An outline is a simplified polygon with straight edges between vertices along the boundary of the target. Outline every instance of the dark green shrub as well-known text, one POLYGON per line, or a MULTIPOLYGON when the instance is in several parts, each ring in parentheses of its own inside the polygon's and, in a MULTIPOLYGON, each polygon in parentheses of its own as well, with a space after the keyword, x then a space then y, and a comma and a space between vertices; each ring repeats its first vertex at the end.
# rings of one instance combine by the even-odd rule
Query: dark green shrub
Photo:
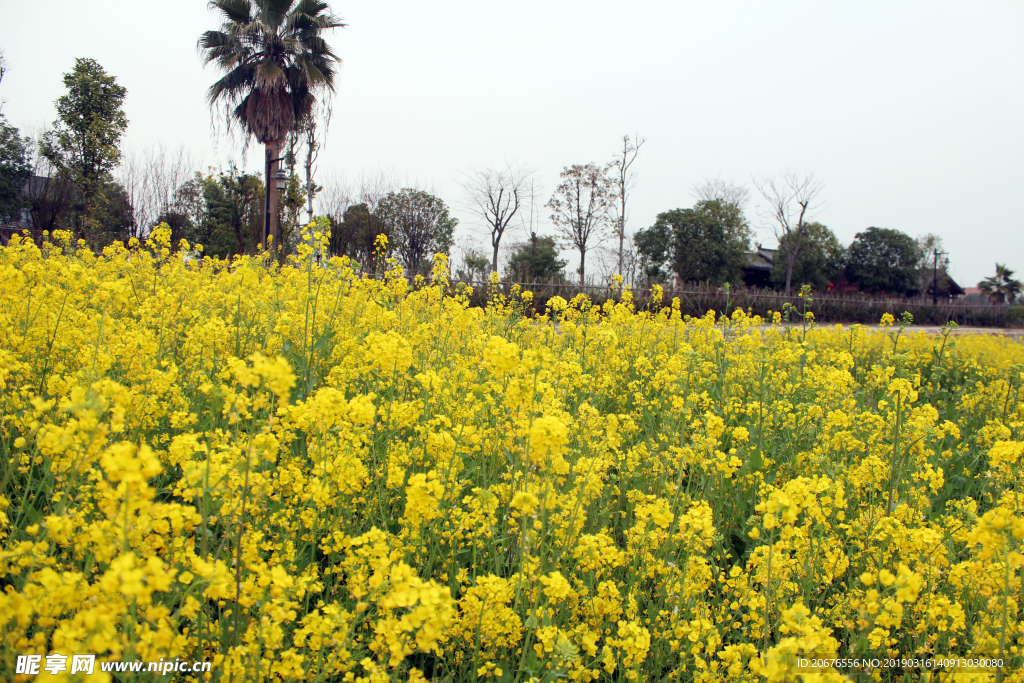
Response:
POLYGON ((1024 327, 1024 305, 1019 305, 1017 306, 1011 306, 1007 308, 1005 316, 1006 327, 1024 327))

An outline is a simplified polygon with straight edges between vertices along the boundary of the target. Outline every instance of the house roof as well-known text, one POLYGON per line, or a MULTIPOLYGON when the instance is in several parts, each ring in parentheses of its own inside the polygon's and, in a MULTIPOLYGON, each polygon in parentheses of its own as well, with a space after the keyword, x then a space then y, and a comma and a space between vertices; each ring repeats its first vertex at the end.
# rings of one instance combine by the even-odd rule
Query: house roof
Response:
POLYGON ((768 271, 772 270, 777 250, 766 249, 759 247, 758 251, 745 254, 745 263, 743 267, 751 270, 768 271))

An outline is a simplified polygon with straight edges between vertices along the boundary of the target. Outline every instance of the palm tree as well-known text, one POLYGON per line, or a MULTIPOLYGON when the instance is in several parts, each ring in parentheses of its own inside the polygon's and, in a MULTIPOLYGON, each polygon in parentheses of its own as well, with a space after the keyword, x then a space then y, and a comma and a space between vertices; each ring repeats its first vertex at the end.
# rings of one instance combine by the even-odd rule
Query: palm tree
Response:
POLYGON ((996 263, 996 273, 978 283, 978 287, 995 303, 1012 303, 1020 293, 1022 288, 1021 282, 1013 278, 1014 271, 1009 269, 1006 265, 996 263))
POLYGON ((197 42, 205 64, 216 62, 224 75, 209 88, 208 101, 212 109, 223 108, 228 125, 240 125, 247 138, 254 138, 266 148, 266 183, 267 199, 265 237, 272 236, 274 245, 278 247, 277 212, 277 193, 271 189, 271 173, 277 170, 279 152, 288 134, 313 117, 321 92, 332 91, 336 65, 341 62, 321 35, 328 30, 345 26, 322 0, 210 0, 209 7, 222 13, 224 22, 219 30, 205 32, 197 42))

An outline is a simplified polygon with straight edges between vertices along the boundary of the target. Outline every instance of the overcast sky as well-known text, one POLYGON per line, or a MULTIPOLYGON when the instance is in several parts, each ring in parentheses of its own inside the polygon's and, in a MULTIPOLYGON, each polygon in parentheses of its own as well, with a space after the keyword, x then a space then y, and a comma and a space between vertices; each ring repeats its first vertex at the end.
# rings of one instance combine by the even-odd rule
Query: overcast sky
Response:
MULTIPOLYGON (((457 206, 462 198, 456 179, 461 171, 514 161, 537 168, 543 204, 566 164, 610 161, 624 134, 644 136, 627 230, 649 226, 659 212, 693 205, 690 187, 707 176, 749 185, 752 173, 811 172, 826 185, 818 217, 846 244, 868 225, 941 235, 950 254, 952 275, 967 287, 993 272, 997 259, 1024 274, 1024 2, 707 2, 522 1, 518 2, 332 2, 332 10, 350 24, 329 39, 342 60, 327 147, 322 155, 321 174, 388 168, 437 191, 469 228, 473 218, 457 206)), ((201 0, 162 3, 121 0, 53 0, 44 19, 34 3, 8 3, 1 12, 0 44, 10 68, 0 88, 8 121, 28 131, 53 120, 64 74, 79 56, 94 58, 129 91, 124 105, 130 122, 126 145, 183 144, 214 166, 242 157, 239 147, 223 137, 215 143, 204 92, 217 76, 213 67, 203 68, 195 46, 200 33, 221 21, 201 0)), ((246 166, 260 169, 262 155, 251 149, 246 166)), ((759 224, 755 205, 749 207, 751 224, 759 224)), ((757 237, 767 245, 774 241, 762 230, 757 237)))

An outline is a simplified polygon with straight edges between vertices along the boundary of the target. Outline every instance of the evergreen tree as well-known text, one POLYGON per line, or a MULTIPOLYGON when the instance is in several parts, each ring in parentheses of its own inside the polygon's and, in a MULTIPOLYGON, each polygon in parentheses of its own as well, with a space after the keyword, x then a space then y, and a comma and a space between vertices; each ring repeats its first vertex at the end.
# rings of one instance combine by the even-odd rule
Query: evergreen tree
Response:
POLYGON ((30 139, 21 136, 17 128, 8 124, 4 116, 0 113, 0 222, 16 221, 24 204, 22 192, 26 182, 31 175, 30 154, 30 139))
POLYGON ((886 228, 870 227, 856 235, 847 253, 846 276, 862 290, 874 293, 906 294, 916 289, 918 270, 922 257, 919 246, 915 240, 901 231, 886 228))
POLYGON ((111 180, 111 173, 121 159, 120 142, 128 124, 122 105, 127 91, 94 60, 81 58, 76 60, 74 69, 63 77, 68 92, 57 100, 58 117, 52 130, 45 134, 41 142, 40 152, 59 172, 73 182, 82 198, 82 217, 79 228, 79 235, 93 242, 94 247, 101 246, 98 236, 100 229, 97 213, 107 198, 107 185, 111 180))
POLYGON ((567 262, 558 258, 559 253, 554 237, 544 236, 533 239, 517 246, 512 255, 506 267, 506 279, 524 282, 543 282, 556 281, 560 282, 564 280, 564 268, 567 262))

